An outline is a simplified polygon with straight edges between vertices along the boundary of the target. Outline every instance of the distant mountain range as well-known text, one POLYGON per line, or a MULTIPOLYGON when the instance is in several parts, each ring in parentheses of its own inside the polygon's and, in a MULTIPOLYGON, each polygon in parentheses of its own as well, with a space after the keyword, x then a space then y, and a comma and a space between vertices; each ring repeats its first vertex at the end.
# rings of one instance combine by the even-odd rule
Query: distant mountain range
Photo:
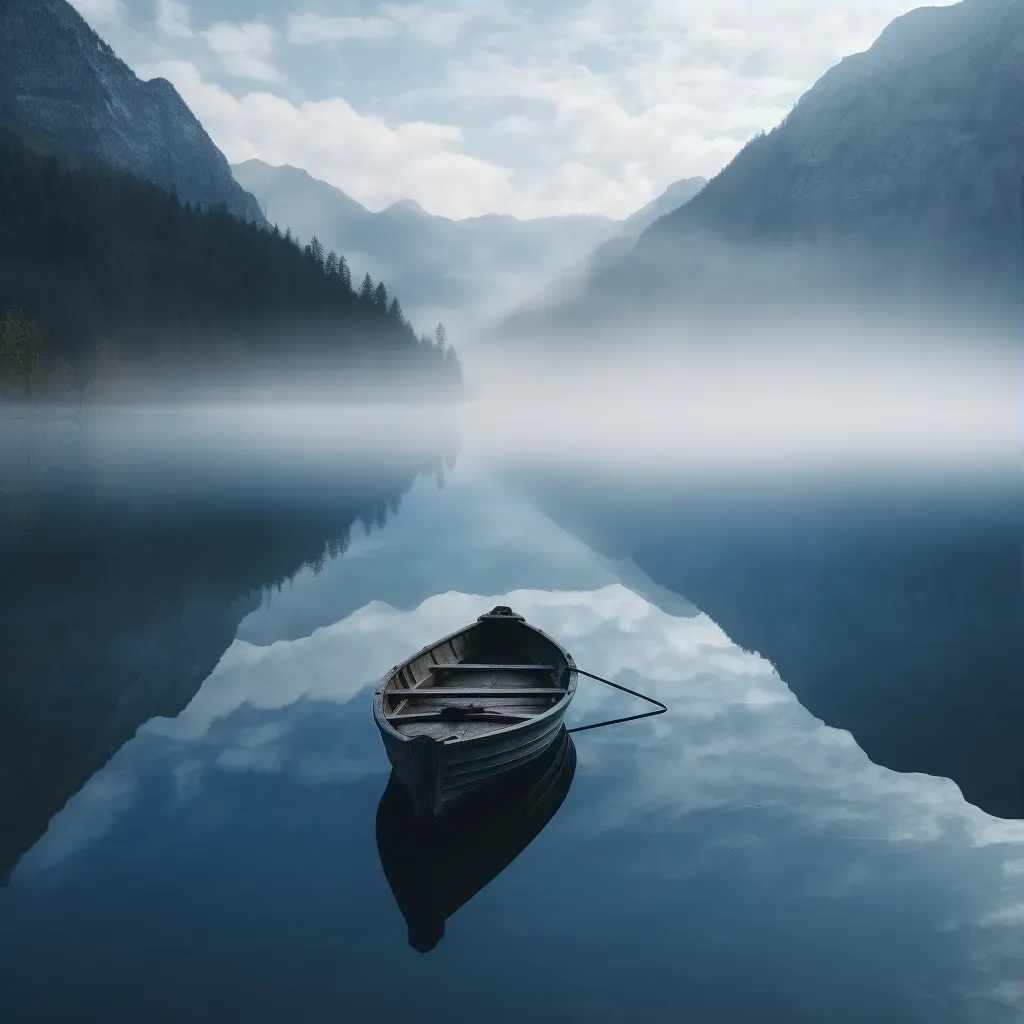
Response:
POLYGON ((0 126, 16 133, 28 143, 71 162, 94 163, 144 179, 203 209, 222 204, 235 216, 264 223, 263 213, 305 245, 316 235, 326 248, 345 255, 357 283, 367 271, 401 299, 403 311, 423 328, 444 319, 457 339, 523 304, 566 273, 607 264, 626 251, 652 222, 689 200, 704 184, 703 178, 682 180, 622 223, 605 217, 581 215, 520 220, 510 216, 490 215, 457 221, 431 215, 409 198, 375 213, 334 187, 293 166, 274 167, 253 159, 232 169, 170 82, 159 78, 142 82, 66 0, 0 0, 0 30, 4 43, 0 72, 0 126))
POLYGON ((583 257, 616 231, 617 223, 605 217, 581 216, 518 220, 509 216, 492 215, 456 221, 426 213, 419 205, 407 199, 373 213, 341 190, 292 166, 273 167, 255 159, 232 167, 237 180, 259 198, 269 221, 289 229, 305 243, 315 234, 326 247, 345 254, 357 280, 367 271, 375 279, 384 279, 391 291, 402 296, 405 311, 417 321, 429 319, 457 323, 456 334, 498 312, 512 307, 567 266, 583 257))
POLYGON ((642 208, 623 221, 614 241, 635 242, 645 230, 661 218, 675 211, 693 199, 707 184, 707 179, 700 177, 691 177, 674 182, 660 195, 642 208))
POLYGON ((234 181, 228 163, 172 85, 164 79, 141 81, 65 0, 0 0, 0 37, 3 41, 0 63, 0 122, 19 131, 27 130, 69 156, 91 159, 177 192, 181 200, 204 206, 222 203, 238 217, 261 220, 259 205, 234 181))
POLYGON ((578 264, 604 243, 622 240, 627 245, 660 215, 687 201, 704 183, 704 179, 688 179, 670 186, 665 193, 624 222, 584 215, 521 220, 510 216, 490 215, 456 221, 429 214, 410 199, 373 213, 341 190, 293 166, 271 166, 257 159, 232 166, 237 181, 259 198, 268 220, 292 231, 304 243, 315 234, 326 247, 345 254, 357 279, 367 272, 401 295, 405 311, 417 320, 442 319, 475 326, 527 299, 573 264, 578 264))
POLYGON ((525 301, 520 309, 513 312, 509 319, 492 325, 487 337, 492 340, 495 334, 500 335, 526 315, 542 311, 550 304, 560 302, 565 295, 574 294, 602 272, 616 267, 620 260, 627 258, 644 232, 657 221, 678 209, 694 198, 708 182, 704 177, 693 177, 674 182, 662 194, 619 224, 616 233, 556 276, 551 277, 525 301))
POLYGON ((917 9, 894 21, 867 52, 848 57, 822 77, 776 129, 753 139, 694 199, 646 228, 633 248, 596 263, 580 291, 514 318, 505 331, 525 336, 556 325, 594 330, 620 314, 629 319, 656 309, 746 316, 775 307, 785 316, 797 302, 913 305, 958 305, 1016 315, 1022 276, 1021 184, 1024 161, 1024 4, 1017 0, 964 0, 955 6, 917 9))
POLYGON ((561 293, 563 279, 591 277, 625 257, 650 225, 687 202, 705 186, 705 179, 693 178, 674 183, 662 195, 624 221, 584 215, 519 220, 511 216, 491 215, 456 221, 430 214, 408 198, 375 213, 334 187, 293 166, 273 167, 253 159, 232 169, 170 82, 160 79, 142 82, 66 0, 0 0, 0 30, 4 43, 0 72, 0 128, 11 130, 32 145, 70 162, 100 165, 150 182, 203 209, 222 204, 237 217, 264 223, 263 214, 305 244, 316 235, 325 247, 345 255, 357 283, 367 271, 375 281, 385 280, 390 296, 400 296, 404 313, 423 327, 444 319, 458 340, 549 290, 561 293))

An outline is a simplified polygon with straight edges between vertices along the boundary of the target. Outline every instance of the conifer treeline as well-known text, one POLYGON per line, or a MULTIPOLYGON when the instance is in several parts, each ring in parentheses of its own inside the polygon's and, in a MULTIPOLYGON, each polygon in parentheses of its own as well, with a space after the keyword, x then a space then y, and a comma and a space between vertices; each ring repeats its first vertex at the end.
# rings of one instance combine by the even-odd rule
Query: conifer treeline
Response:
POLYGON ((337 371, 360 368, 452 387, 461 383, 461 368, 440 324, 434 337, 418 337, 403 314, 399 300, 367 275, 357 293, 345 257, 325 252, 317 238, 302 248, 287 232, 243 222, 222 209, 196 210, 153 185, 95 166, 71 167, 54 156, 33 151, 16 134, 0 129, 0 389, 8 395, 40 396, 85 388, 128 368, 135 379, 177 372, 194 380, 214 371, 242 377, 253 366, 287 371, 305 366, 337 371))

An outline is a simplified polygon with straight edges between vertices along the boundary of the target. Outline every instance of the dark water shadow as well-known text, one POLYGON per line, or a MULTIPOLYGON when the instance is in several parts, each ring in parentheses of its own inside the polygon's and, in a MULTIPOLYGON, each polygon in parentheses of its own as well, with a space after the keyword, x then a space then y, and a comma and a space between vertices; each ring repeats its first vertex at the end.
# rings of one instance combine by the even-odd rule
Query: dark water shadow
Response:
POLYGON ((376 819, 377 846, 385 876, 408 927, 409 945, 423 954, 434 949, 443 938, 447 919, 505 870, 538 836, 563 804, 576 770, 576 750, 572 739, 564 729, 546 752, 523 768, 433 822, 416 819, 409 791, 393 773, 379 803, 376 819))

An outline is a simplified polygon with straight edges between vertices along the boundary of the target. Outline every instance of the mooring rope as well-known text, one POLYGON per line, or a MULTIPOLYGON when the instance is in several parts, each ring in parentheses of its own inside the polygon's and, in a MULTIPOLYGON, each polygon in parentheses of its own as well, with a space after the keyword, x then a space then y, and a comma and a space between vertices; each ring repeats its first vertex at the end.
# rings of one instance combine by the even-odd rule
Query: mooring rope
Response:
POLYGON ((639 720, 660 715, 667 712, 668 708, 665 704, 655 699, 612 681, 574 667, 570 670, 578 675, 587 677, 655 705, 656 710, 626 717, 609 720, 577 727, 567 730, 571 734, 595 729, 616 724, 639 720))

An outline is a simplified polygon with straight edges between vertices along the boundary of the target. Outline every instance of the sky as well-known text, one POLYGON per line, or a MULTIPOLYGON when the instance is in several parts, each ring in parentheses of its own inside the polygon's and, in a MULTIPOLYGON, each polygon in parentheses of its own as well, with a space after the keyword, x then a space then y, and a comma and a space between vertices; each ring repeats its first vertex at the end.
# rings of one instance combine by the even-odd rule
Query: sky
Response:
POLYGON ((625 218, 681 177, 713 177, 756 132, 773 128, 817 79, 845 55, 866 49, 892 19, 921 4, 904 0, 440 0, 71 0, 141 78, 166 77, 176 87, 231 163, 253 158, 301 167, 375 210, 409 197, 432 213, 457 218, 497 212, 526 217, 580 213, 625 218))

